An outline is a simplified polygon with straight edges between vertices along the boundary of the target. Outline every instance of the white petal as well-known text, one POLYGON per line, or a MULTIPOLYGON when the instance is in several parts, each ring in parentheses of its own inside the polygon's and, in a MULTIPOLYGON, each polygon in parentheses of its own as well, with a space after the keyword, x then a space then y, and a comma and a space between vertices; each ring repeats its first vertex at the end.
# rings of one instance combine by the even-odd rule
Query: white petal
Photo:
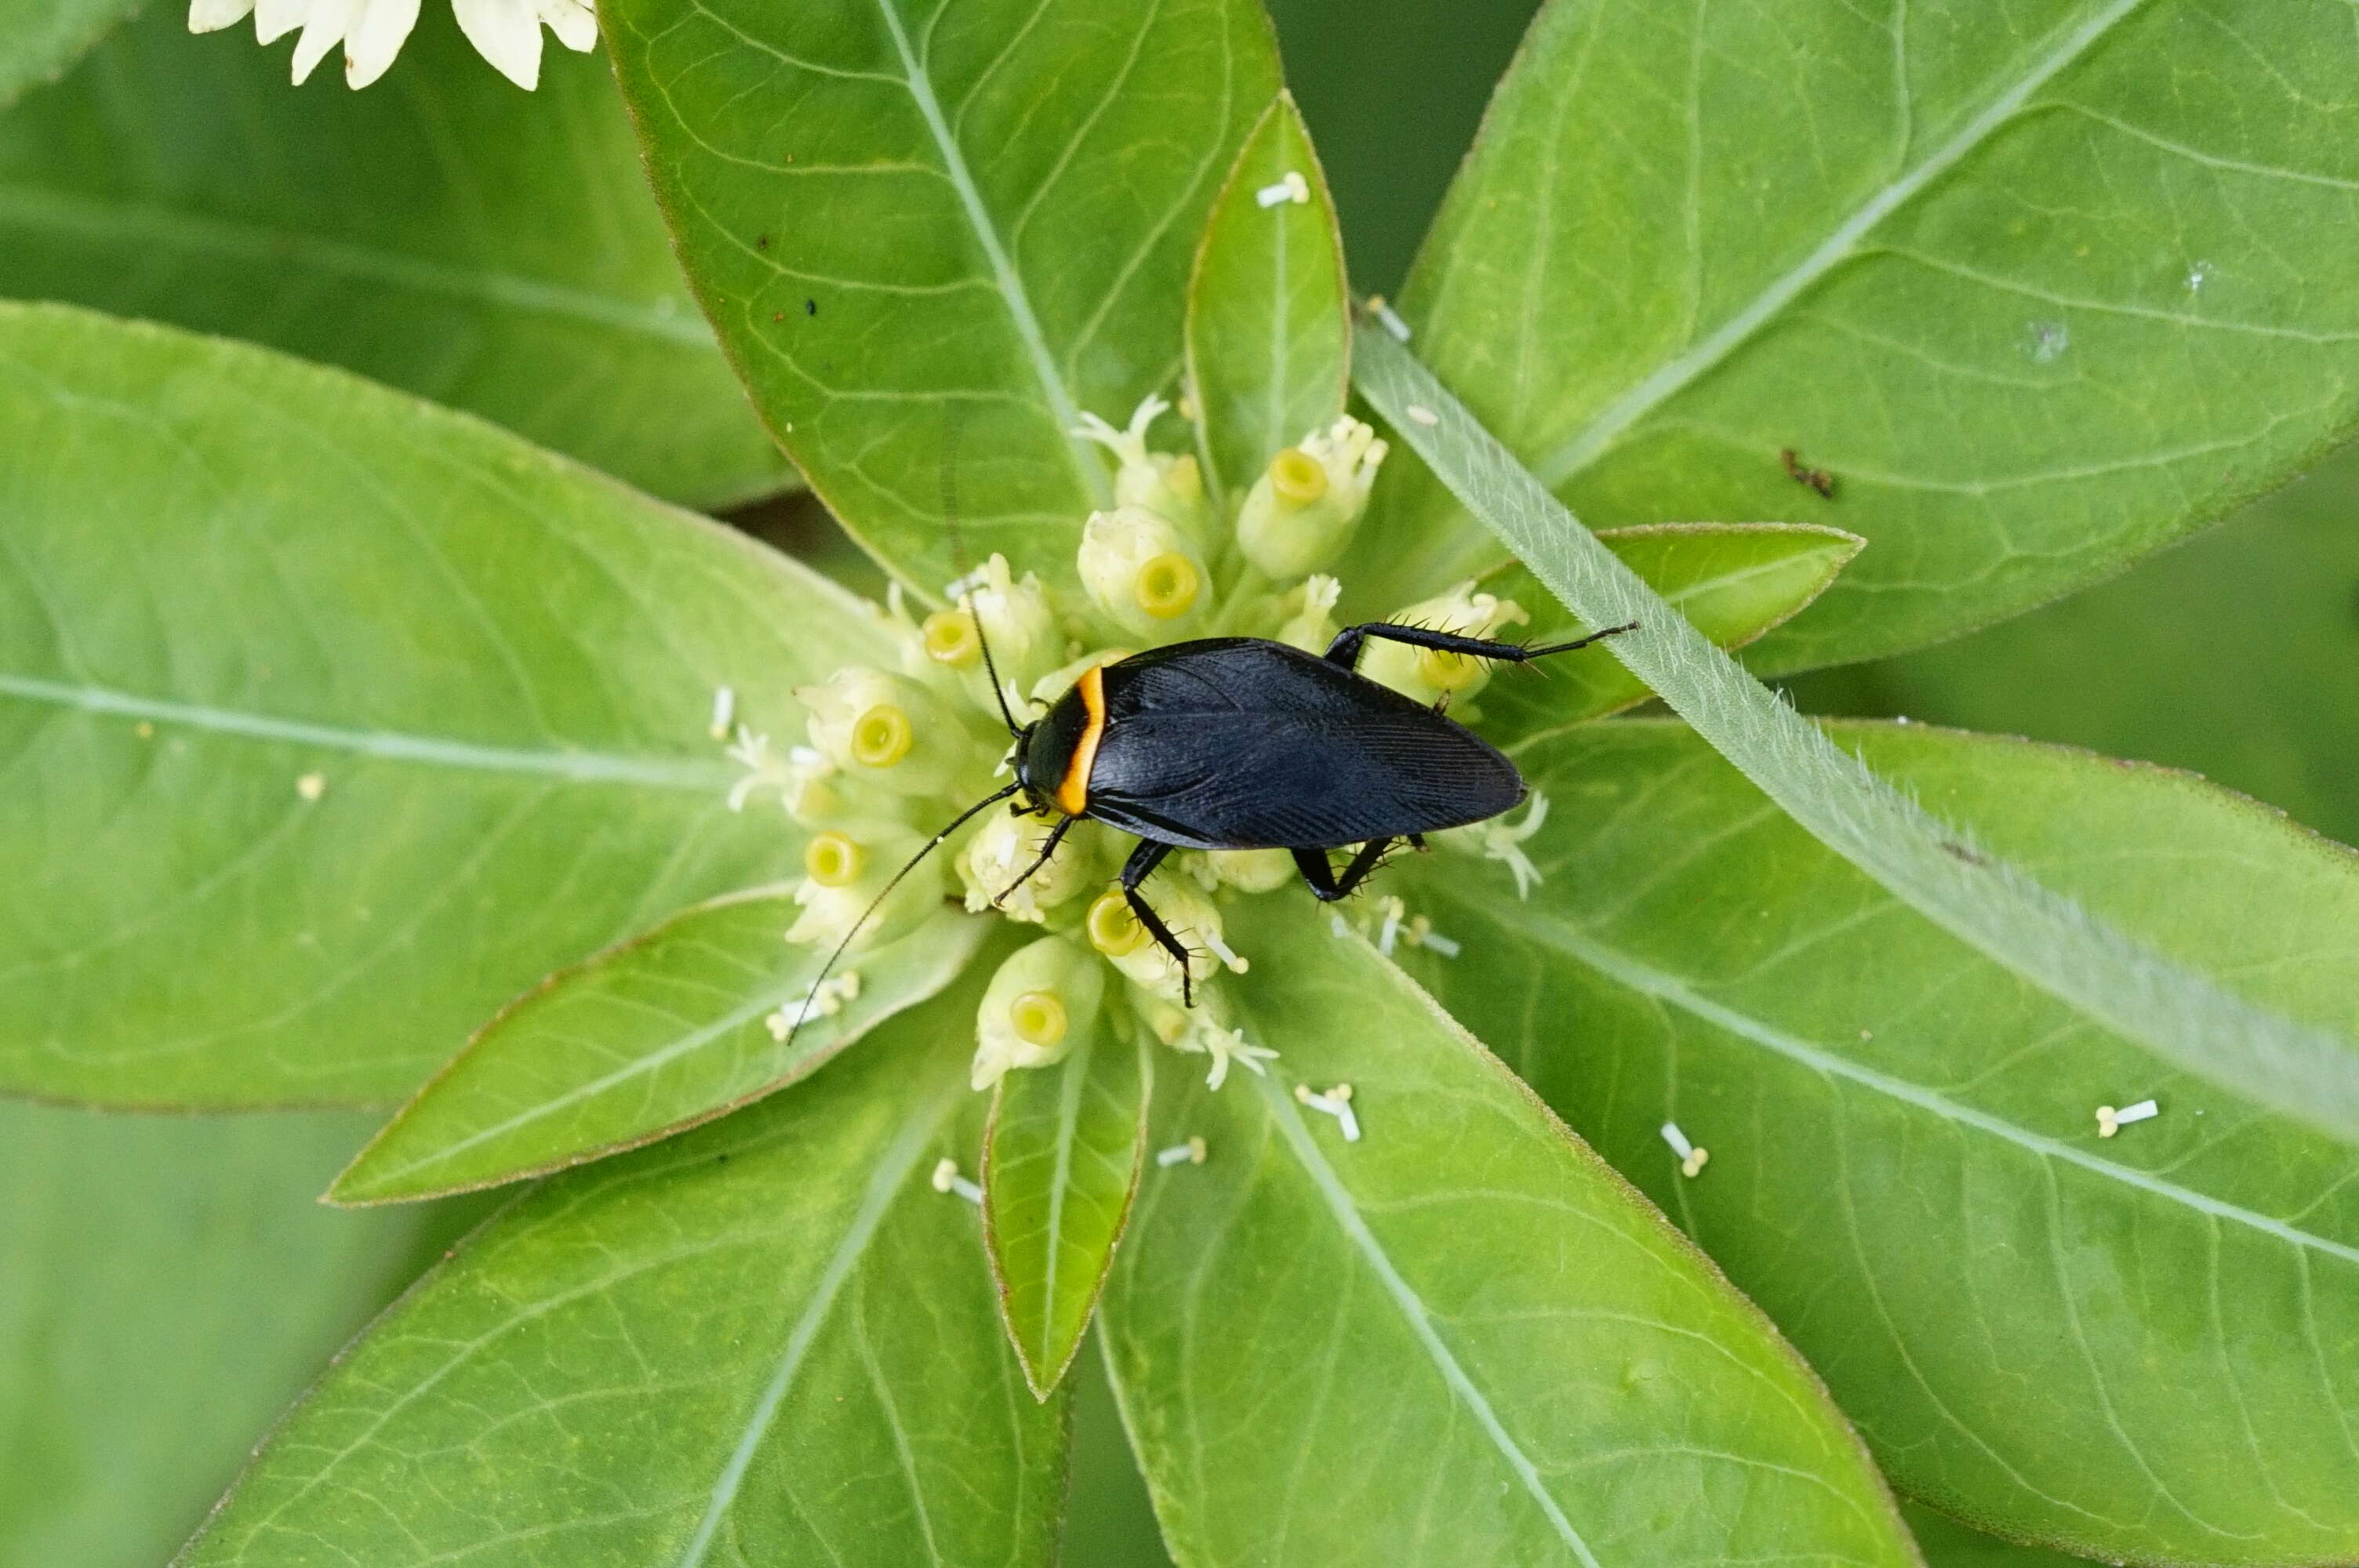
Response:
MULTIPOLYGON (((256 36, 258 43, 268 44, 305 23, 314 7, 313 0, 259 0, 255 9, 256 36)), ((332 0, 321 0, 324 4, 332 0)))
POLYGON ((529 0, 452 0, 453 11, 463 33, 481 55, 511 81, 528 91, 536 89, 542 46, 539 24, 529 0))
POLYGON ((365 0, 315 0, 295 50, 292 64, 292 81, 300 86, 321 59, 345 37, 365 0))
POLYGON ((254 0, 191 0, 188 23, 190 33, 207 33, 229 27, 241 20, 254 9, 254 0))
POLYGON ((356 90, 371 85, 390 66, 418 19, 420 0, 365 0, 365 8, 346 44, 346 75, 349 88, 356 90))
POLYGON ((593 7, 578 0, 536 0, 540 18, 566 48, 576 52, 586 52, 594 48, 597 40, 597 27, 593 7))

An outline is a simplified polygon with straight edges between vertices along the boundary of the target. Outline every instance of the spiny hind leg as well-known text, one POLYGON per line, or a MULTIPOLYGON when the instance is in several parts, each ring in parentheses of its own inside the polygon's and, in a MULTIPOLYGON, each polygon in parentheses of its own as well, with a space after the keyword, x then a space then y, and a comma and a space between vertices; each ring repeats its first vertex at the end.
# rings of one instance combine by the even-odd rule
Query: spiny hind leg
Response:
POLYGON ((1389 838, 1369 840, 1360 848, 1339 878, 1333 871, 1323 849, 1294 849, 1292 852, 1299 869, 1315 896, 1322 903, 1332 903, 1350 896, 1378 866, 1395 840, 1389 838))
POLYGON ((1362 623, 1340 631, 1323 655, 1327 661, 1354 670, 1364 641, 1372 637, 1445 653, 1517 664, 1582 648, 1602 639, 1636 629, 1634 622, 1563 643, 1533 646, 1497 640, 1469 637, 1426 628, 1386 622, 1362 623))

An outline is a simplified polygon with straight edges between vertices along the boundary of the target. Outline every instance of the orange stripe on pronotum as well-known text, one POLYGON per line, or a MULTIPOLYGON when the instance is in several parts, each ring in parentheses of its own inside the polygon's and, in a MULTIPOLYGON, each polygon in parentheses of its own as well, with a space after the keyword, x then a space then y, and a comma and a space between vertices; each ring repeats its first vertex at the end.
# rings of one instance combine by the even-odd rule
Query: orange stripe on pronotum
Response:
POLYGON ((1105 727, 1103 665, 1092 665, 1075 683, 1086 714, 1086 723, 1076 743, 1066 773, 1054 791, 1055 804, 1069 816, 1080 816, 1087 811, 1089 777, 1105 727))

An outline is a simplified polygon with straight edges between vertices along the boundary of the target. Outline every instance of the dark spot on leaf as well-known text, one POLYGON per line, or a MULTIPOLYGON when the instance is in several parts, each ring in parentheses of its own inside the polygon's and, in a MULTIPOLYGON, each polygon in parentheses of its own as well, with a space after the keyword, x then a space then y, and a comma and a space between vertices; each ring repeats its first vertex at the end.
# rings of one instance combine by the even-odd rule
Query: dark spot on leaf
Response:
POLYGON ((756 235, 756 248, 766 250, 769 243, 769 236, 766 233, 756 235))
POLYGON ((1806 467, 1801 463, 1795 449, 1789 447, 1779 449, 1779 459, 1785 472, 1798 483, 1812 490, 1823 498, 1832 499, 1836 486, 1833 477, 1827 470, 1806 467))
POLYGON ((716 1154, 716 1163, 721 1163, 725 1164, 731 1156, 725 1152, 716 1154))
POLYGON ((1945 852, 1965 863, 1979 867, 1990 865, 1987 858, 1962 844, 1942 839, 1939 845, 1945 852))
POLYGON ((817 312, 816 298, 806 298, 806 316, 815 316, 817 312))

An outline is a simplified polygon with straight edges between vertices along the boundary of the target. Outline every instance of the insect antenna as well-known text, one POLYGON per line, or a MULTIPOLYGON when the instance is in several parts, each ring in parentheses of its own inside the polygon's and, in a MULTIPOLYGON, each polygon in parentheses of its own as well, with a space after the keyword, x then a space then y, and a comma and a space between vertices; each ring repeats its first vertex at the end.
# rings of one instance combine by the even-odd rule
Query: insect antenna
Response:
POLYGON ((894 875, 840 940, 805 995, 792 1025, 780 1044, 789 1044, 808 1018, 820 995, 821 989, 855 937, 911 871, 961 827, 990 806, 1016 794, 1021 786, 1013 783, 962 811, 958 816, 933 836, 894 875))
POLYGON ((944 453, 940 480, 942 518, 959 575, 957 580, 959 607, 965 611, 974 628, 995 702, 1010 736, 1021 739, 1024 731, 1013 718, 979 612, 973 607, 973 569, 959 526, 956 485, 956 457, 961 411, 955 403, 945 406, 944 453))

